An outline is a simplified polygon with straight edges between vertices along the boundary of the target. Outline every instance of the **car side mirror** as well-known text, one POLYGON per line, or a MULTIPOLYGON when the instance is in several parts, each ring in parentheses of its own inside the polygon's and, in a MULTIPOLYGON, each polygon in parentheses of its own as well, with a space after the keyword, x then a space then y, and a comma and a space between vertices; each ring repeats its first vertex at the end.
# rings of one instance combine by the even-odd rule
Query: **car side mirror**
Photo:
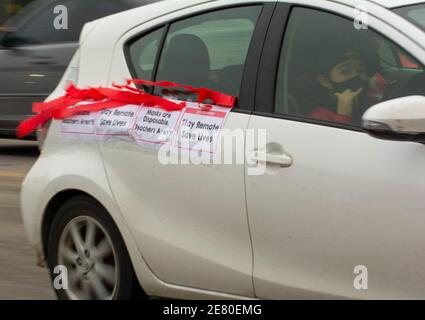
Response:
POLYGON ((366 111, 363 116, 363 122, 362 126, 365 131, 372 136, 381 139, 397 141, 407 141, 421 143, 425 143, 425 96, 408 96, 383 102, 375 105, 366 111))
POLYGON ((9 49, 11 49, 16 47, 21 43, 20 39, 15 36, 13 32, 6 32, 1 39, 1 43, 2 47, 9 49))
POLYGON ((1 38, 0 43, 2 47, 7 49, 18 50, 21 46, 38 44, 37 41, 36 41, 32 39, 19 36, 17 32, 12 31, 8 31, 4 33, 4 34, 1 38))

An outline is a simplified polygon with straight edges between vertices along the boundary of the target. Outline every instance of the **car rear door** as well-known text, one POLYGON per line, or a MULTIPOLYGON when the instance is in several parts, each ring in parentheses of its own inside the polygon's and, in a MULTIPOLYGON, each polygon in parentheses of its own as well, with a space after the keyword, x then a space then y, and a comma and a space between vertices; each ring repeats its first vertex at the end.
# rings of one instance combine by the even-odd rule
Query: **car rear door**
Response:
MULTIPOLYGON (((133 141, 108 141, 100 144, 109 180, 118 204, 134 235, 142 255, 154 274, 165 283, 250 297, 254 295, 252 279, 252 251, 245 203, 244 164, 189 164, 161 165, 156 149, 139 146, 133 141)), ((181 14, 185 18, 163 19, 162 24, 154 21, 147 32, 134 31, 119 42, 112 67, 111 82, 133 77, 150 80, 170 80, 199 87, 203 86, 238 96, 238 106, 228 117, 224 129, 237 132, 244 136, 254 99, 254 86, 262 45, 274 4, 241 4, 226 8, 227 1, 205 4, 202 15, 194 13, 192 8, 181 14)), ((223 147, 221 157, 226 151, 232 158, 244 156, 243 139, 238 148, 223 147)))
MULTIPOLYGON (((373 91, 371 82, 394 73, 392 69, 386 69, 381 50, 384 43, 394 45, 421 67, 414 72, 424 72, 425 52, 400 33, 369 15, 369 28, 362 31, 354 29, 355 11, 350 7, 326 1, 315 1, 303 6, 280 5, 272 22, 260 69, 255 114, 251 118, 248 129, 255 131, 267 129, 267 139, 255 146, 247 142, 248 161, 253 164, 264 163, 265 175, 246 175, 248 213, 254 249, 254 283, 257 296, 261 298, 415 298, 424 297, 423 286, 425 259, 422 248, 425 240, 424 194, 425 190, 425 147, 420 144, 376 140, 361 131, 359 121, 353 113, 350 124, 315 117, 314 108, 324 107, 329 114, 331 105, 321 105, 319 100, 315 100, 313 93, 320 83, 315 67, 320 67, 320 53, 338 49, 341 41, 354 42, 359 34, 366 37, 351 50, 375 50, 381 60, 376 73, 370 80, 368 94, 373 91), (286 31, 282 43, 283 31, 286 25, 286 31), (290 17, 287 26, 284 19, 290 17), (380 45, 367 47, 372 43, 380 45), (412 55, 423 63, 417 62, 412 55)), ((409 95, 407 87, 398 91, 397 96, 409 95)))

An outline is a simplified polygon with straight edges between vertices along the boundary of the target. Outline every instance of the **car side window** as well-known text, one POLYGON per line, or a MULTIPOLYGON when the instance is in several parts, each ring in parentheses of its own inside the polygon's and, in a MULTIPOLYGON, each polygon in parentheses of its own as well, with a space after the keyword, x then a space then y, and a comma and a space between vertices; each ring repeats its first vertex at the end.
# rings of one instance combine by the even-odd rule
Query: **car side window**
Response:
POLYGON ((404 52, 402 51, 393 44, 388 42, 381 42, 381 47, 378 53, 380 57, 380 67, 385 70, 393 67, 398 68, 417 69, 421 67, 417 64, 404 54, 404 52))
MULTIPOLYGON (((237 8, 225 9, 193 17, 172 23, 170 27, 160 59, 156 80, 167 80, 197 87, 206 87, 235 96, 239 95, 245 63, 253 34, 262 6, 248 6, 237 8)), ((159 89, 154 92, 159 95, 172 96, 177 94, 168 91, 159 89)), ((193 97, 177 95, 181 99, 191 100, 193 97)))
POLYGON ((164 31, 164 27, 159 29, 141 37, 134 41, 129 44, 129 53, 131 61, 131 66, 133 67, 136 77, 140 79, 148 80, 152 80, 156 57, 157 55, 160 43, 164 31))
POLYGON ((353 25, 353 21, 333 14, 317 10, 304 8, 293 8, 282 47, 277 80, 275 103, 275 113, 338 123, 360 126, 363 113, 373 105, 386 100, 417 94, 425 95, 425 76, 424 67, 410 55, 386 38, 371 29, 357 30, 353 25))

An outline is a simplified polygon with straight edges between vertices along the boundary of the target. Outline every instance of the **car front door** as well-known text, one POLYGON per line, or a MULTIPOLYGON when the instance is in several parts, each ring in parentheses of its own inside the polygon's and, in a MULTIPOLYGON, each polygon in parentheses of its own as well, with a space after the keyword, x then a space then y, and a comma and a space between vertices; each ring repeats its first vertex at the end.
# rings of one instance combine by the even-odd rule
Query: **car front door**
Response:
MULTIPOLYGON (((424 298, 425 256, 423 251, 425 219, 425 148, 422 144, 376 140, 361 131, 360 115, 370 105, 387 99, 387 92, 391 92, 391 97, 410 95, 418 73, 424 73, 425 52, 397 31, 369 15, 369 29, 357 30, 353 25, 353 8, 325 1, 316 1, 315 8, 281 5, 278 10, 281 14, 274 18, 263 56, 257 93, 256 110, 249 123, 249 130, 267 129, 267 139, 254 147, 247 142, 247 154, 251 163, 257 162, 266 164, 266 175, 246 175, 248 212, 254 249, 254 284, 259 298, 424 298), (418 67, 414 71, 387 65, 383 51, 387 46, 396 47, 418 67), (363 79, 361 87, 336 89, 345 85, 338 77, 342 74, 348 79, 363 79), (345 105, 337 98, 347 90, 353 95, 355 90, 358 95, 345 105), (289 18, 283 42, 284 18, 287 14, 289 18), (398 75, 401 79, 390 79, 398 75)), ((425 95, 425 89, 420 89, 415 93, 425 95)))
MULTIPOLYGON (((223 164, 207 164, 181 163, 173 165, 162 165, 158 157, 158 151, 146 145, 140 146, 135 143, 122 141, 118 142, 109 141, 100 143, 106 169, 114 195, 134 235, 142 255, 156 277, 169 284, 209 290, 253 298, 254 293, 252 279, 252 253, 246 209, 243 163, 223 164)), ((216 3, 209 3, 204 9, 209 12, 170 22, 162 27, 154 24, 150 32, 126 37, 132 39, 126 44, 127 66, 122 48, 123 43, 118 43, 111 75, 111 82, 127 78, 131 76, 147 80, 168 80, 200 87, 206 87, 239 97, 239 109, 231 112, 225 124, 225 129, 238 130, 244 134, 250 115, 245 111, 253 106, 253 91, 251 87, 255 80, 261 48, 274 4, 263 5, 259 4, 215 10, 216 3)), ((230 147, 221 150, 238 157, 244 154, 244 147, 238 149, 230 147)))

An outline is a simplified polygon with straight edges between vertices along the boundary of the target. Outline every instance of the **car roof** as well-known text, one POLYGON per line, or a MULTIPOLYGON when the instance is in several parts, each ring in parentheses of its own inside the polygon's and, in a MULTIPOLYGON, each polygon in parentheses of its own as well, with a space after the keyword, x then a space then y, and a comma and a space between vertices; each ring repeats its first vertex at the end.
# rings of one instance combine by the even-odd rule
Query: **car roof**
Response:
MULTIPOLYGON (((217 0, 168 0, 162 1, 141 8, 137 8, 122 12, 102 19, 103 20, 109 19, 111 21, 117 19, 121 19, 122 29, 125 29, 124 25, 130 26, 133 21, 132 17, 136 16, 140 16, 144 17, 145 21, 148 20, 153 19, 159 16, 186 8, 210 2, 213 2, 217 0), (126 19, 128 16, 129 20, 126 19)), ((330 1, 343 3, 354 7, 360 3, 369 2, 382 7, 390 9, 405 6, 423 3, 425 3, 425 0, 328 0, 330 1)), ((285 0, 265 0, 268 1, 280 1, 285 2, 285 0)))
POLYGON ((392 9, 395 8, 405 6, 413 5, 423 3, 425 3, 425 1, 423 0, 369 0, 369 1, 384 7, 392 9))
POLYGON ((109 39, 117 38, 125 32, 137 26, 153 19, 191 7, 210 2, 214 2, 214 0, 167 0, 165 1, 160 1, 141 7, 136 8, 121 12, 99 19, 95 21, 99 26, 105 26, 108 30, 109 39))
MULTIPOLYGON (((208 3, 216 2, 216 0, 167 0, 165 1, 161 1, 141 7, 132 9, 115 14, 96 20, 97 27, 94 29, 100 33, 96 32, 95 33, 99 40, 102 35, 103 31, 108 30, 108 39, 105 38, 105 41, 110 41, 110 39, 118 39, 121 35, 130 30, 151 20, 189 8, 208 3)), ((378 7, 391 9, 399 7, 421 3, 425 3, 425 0, 327 0, 329 1, 336 2, 354 7, 361 4, 370 3, 378 7)), ((269 2, 278 1, 285 2, 285 0, 263 0, 269 2)), ((247 0, 247 2, 256 2, 256 0, 247 0)), ((239 2, 235 0, 231 0, 230 3, 239 2)), ((293 0, 289 0, 288 2, 293 2, 293 0)), ((298 2, 303 0, 298 0, 298 2)))

